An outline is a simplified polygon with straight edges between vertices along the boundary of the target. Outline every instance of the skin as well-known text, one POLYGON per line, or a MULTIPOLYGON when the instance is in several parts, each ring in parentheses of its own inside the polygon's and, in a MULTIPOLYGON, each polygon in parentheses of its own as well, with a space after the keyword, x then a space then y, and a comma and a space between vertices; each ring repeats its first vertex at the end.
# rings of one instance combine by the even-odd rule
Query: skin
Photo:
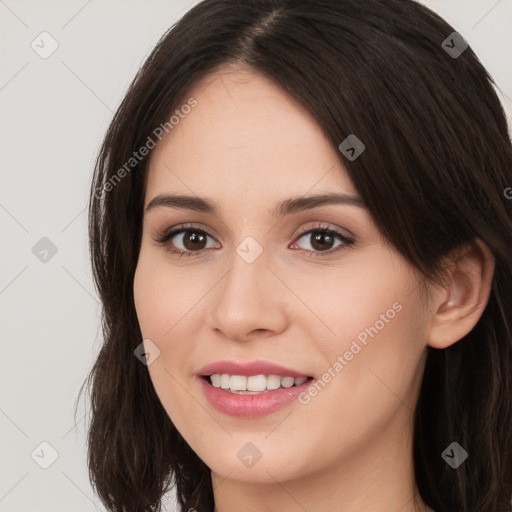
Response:
POLYGON ((341 157, 306 110, 272 81, 248 69, 225 69, 198 82, 190 91, 199 104, 152 150, 144 205, 159 194, 172 193, 206 197, 219 206, 220 215, 161 206, 144 213, 142 242, 134 282, 135 305, 143 337, 157 345, 161 353, 148 368, 154 387, 171 420, 191 447, 211 469, 216 512, 303 511, 337 510, 341 512, 430 511, 417 492, 412 457, 412 417, 424 368, 427 345, 442 349, 456 342, 474 327, 487 302, 494 265, 492 254, 480 241, 458 252, 459 265, 451 270, 447 286, 430 286, 432 299, 428 304, 420 293, 418 274, 381 236, 366 208, 345 205, 326 205, 277 219, 270 213, 277 203, 288 198, 330 192, 359 195, 347 175, 341 157), (373 325, 397 302, 403 307, 325 387, 305 405, 297 401, 270 415, 250 419, 230 416, 214 410, 202 393, 195 373, 205 364, 224 359, 272 361, 320 379, 365 328, 373 325), (319 223, 353 238, 355 244, 341 248, 336 238, 322 254, 311 235, 298 235, 298 229, 316 227, 319 223), (179 233, 164 246, 155 241, 160 232, 183 223, 192 223, 210 235, 206 243, 198 246, 179 233), (235 252, 238 245, 250 235, 264 250, 254 262, 248 263, 235 252), (236 454, 249 441, 261 452, 261 460, 247 468, 236 454), (203 249, 199 256, 183 257, 168 252, 169 246, 179 250, 203 249))

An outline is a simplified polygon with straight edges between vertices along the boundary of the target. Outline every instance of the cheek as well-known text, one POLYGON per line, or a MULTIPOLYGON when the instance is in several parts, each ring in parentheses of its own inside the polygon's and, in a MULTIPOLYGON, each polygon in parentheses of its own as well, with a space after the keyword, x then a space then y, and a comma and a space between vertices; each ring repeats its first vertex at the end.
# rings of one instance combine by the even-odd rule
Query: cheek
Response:
POLYGON ((141 331, 144 337, 162 341, 171 336, 174 329, 179 328, 179 322, 189 321, 189 314, 194 314, 194 306, 198 304, 205 291, 203 282, 196 278, 197 274, 186 270, 181 272, 179 268, 174 267, 161 255, 153 254, 153 251, 142 249, 134 278, 134 298, 137 315, 141 331))
MULTIPOLYGON (((425 347, 425 332, 426 318, 423 317, 416 276, 402 262, 381 255, 340 269, 338 275, 330 274, 328 280, 319 272, 317 276, 300 274, 295 280, 297 296, 307 298, 305 302, 316 315, 308 315, 301 325, 315 339, 311 325, 317 329, 316 339, 321 341, 315 345, 316 361, 324 361, 318 370, 325 385, 318 385, 318 396, 305 396, 304 402, 311 401, 312 416, 321 417, 327 410, 335 418, 375 418, 384 417, 399 404, 393 392, 403 397, 409 396, 412 402, 418 369, 418 364, 425 347), (326 333, 319 338, 318 328, 326 333)), ((352 422, 353 429, 364 427, 357 419, 352 422)))
MULTIPOLYGON (((389 258, 377 251, 369 252, 365 258, 347 258, 347 264, 335 269, 319 268, 309 272, 295 272, 293 279, 295 293, 308 307, 312 314, 303 315, 304 326, 316 327, 316 338, 321 331, 323 340, 318 349, 331 359, 349 349, 353 340, 358 339, 362 345, 370 339, 374 339, 396 338, 400 330, 409 323, 405 321, 404 306, 413 299, 415 284, 414 276, 394 259, 389 258)), ((294 300, 301 308, 301 304, 294 300)))
POLYGON ((186 314, 193 294, 189 287, 183 286, 178 273, 169 271, 169 267, 142 250, 134 278, 134 299, 137 316, 143 340, 149 339, 159 348, 159 355, 147 368, 155 391, 167 414, 179 431, 186 429, 180 420, 184 416, 180 411, 186 411, 187 395, 184 390, 183 378, 177 370, 189 356, 190 346, 186 343, 179 343, 180 321, 186 314))
POLYGON ((194 329, 199 330, 202 324, 199 317, 201 313, 201 298, 208 289, 207 283, 200 280, 191 271, 184 271, 172 266, 166 258, 154 251, 142 248, 135 274, 133 287, 136 313, 143 339, 150 339, 158 348, 160 352, 158 358, 147 367, 157 393, 166 406, 176 403, 182 393, 180 384, 188 386, 183 380, 191 377, 191 372, 188 368, 198 335, 194 329))

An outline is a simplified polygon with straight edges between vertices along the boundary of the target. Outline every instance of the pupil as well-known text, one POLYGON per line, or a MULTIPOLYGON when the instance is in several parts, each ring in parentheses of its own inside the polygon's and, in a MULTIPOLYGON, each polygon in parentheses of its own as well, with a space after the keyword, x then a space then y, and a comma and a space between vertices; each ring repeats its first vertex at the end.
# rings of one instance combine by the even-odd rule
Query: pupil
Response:
POLYGON ((312 245, 315 249, 320 250, 325 250, 331 248, 326 246, 331 245, 333 241, 332 236, 328 233, 319 233, 313 237, 313 240, 312 245), (327 244, 324 243, 327 238, 327 244))
POLYGON ((191 236, 185 236, 184 239, 184 244, 186 248, 192 250, 197 249, 201 249, 204 247, 198 247, 195 244, 199 243, 204 242, 205 237, 202 234, 194 232, 189 232, 191 236), (188 245, 187 240, 191 243, 191 247, 188 245))

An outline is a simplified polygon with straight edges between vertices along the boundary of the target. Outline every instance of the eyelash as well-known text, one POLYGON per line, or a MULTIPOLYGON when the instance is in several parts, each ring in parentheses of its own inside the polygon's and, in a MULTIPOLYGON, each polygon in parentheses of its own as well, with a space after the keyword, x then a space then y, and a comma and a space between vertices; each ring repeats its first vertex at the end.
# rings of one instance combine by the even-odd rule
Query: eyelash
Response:
MULTIPOLYGON (((311 251, 304 249, 299 249, 299 252, 311 253, 310 257, 322 257, 332 255, 340 250, 344 250, 350 248, 354 244, 354 240, 335 230, 324 225, 320 225, 310 228, 304 228, 294 235, 294 240, 311 233, 319 233, 328 234, 341 241, 342 243, 333 249, 325 251, 311 251)), ((191 232, 201 234, 206 236, 210 236, 207 232, 192 225, 179 225, 174 228, 165 230, 156 235, 155 241, 164 247, 169 252, 178 256, 197 257, 207 249, 203 249, 198 251, 182 251, 171 248, 167 243, 175 236, 182 233, 191 232)))

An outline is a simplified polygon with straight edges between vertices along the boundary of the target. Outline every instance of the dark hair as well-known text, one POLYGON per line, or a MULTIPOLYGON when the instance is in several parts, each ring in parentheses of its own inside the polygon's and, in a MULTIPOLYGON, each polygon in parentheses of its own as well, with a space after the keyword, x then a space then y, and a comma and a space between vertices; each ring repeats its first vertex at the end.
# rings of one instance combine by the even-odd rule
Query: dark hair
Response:
POLYGON ((91 387, 92 420, 88 432, 88 462, 91 481, 108 511, 161 510, 161 497, 175 485, 181 510, 213 511, 213 493, 209 469, 183 439, 161 405, 146 368, 133 354, 142 339, 134 305, 133 281, 140 248, 146 173, 149 159, 143 159, 114 184, 111 179, 181 103, 198 80, 227 66, 251 69, 273 79, 310 111, 335 148, 352 133, 365 144, 365 150, 355 161, 338 154, 385 239, 404 256, 427 281, 442 282, 444 257, 455 249, 478 238, 490 247, 496 261, 490 298, 475 328, 458 342, 445 349, 427 348, 427 359, 415 414, 414 435, 415 478, 423 501, 437 512, 499 512, 512 510, 512 205, 503 191, 512 185, 512 151, 505 114, 493 87, 494 81, 469 47, 455 58, 442 45, 455 29, 426 7, 409 0, 205 0, 191 9, 162 38, 141 67, 110 124, 97 159, 90 199, 89 228, 93 278, 103 305, 102 326, 104 342, 86 383, 91 387), (454 440, 467 449, 470 459, 454 470, 440 456, 454 440))

